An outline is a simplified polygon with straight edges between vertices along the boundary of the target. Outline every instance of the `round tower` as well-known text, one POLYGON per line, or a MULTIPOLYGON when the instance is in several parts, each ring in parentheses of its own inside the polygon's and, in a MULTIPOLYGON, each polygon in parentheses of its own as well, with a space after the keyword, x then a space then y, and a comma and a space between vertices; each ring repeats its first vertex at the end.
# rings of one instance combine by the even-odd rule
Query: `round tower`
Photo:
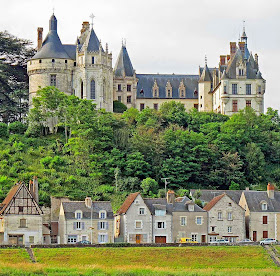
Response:
POLYGON ((69 95, 72 94, 72 74, 76 57, 76 45, 62 45, 59 37, 57 31, 57 19, 53 13, 49 21, 49 31, 41 47, 38 47, 38 51, 33 58, 30 59, 27 64, 27 70, 29 77, 29 106, 33 105, 32 104, 32 99, 36 94, 38 89, 48 86, 53 86, 57 87, 60 91, 64 92, 69 95))

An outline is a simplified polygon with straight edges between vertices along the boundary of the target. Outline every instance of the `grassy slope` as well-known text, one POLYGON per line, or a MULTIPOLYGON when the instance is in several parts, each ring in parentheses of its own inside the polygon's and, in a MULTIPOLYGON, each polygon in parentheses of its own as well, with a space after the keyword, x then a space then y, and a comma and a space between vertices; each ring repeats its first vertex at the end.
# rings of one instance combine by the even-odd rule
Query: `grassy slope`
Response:
POLYGON ((6 249, 0 250, 0 275, 35 275, 79 275, 186 275, 271 275, 280 273, 262 247, 195 247, 173 248, 70 248, 48 249, 34 249, 37 264, 33 264, 27 260, 27 253, 19 249, 6 249))

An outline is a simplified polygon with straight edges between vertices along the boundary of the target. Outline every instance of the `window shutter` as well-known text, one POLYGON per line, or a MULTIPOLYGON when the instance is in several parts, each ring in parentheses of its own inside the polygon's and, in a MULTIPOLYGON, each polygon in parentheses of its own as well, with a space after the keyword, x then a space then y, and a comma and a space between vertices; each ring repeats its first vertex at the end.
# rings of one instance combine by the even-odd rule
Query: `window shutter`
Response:
MULTIPOLYGON (((98 243, 102 242, 101 241, 101 238, 99 234, 98 236, 98 243)), ((99 226, 99 223, 98 224, 99 226)))
POLYGON ((108 241, 108 235, 105 235, 105 243, 109 242, 108 241))
POLYGON ((108 222, 106 222, 106 228, 104 229, 108 230, 108 222))
POLYGON ((101 227, 100 226, 100 222, 98 222, 98 229, 99 231, 101 227))
POLYGON ((76 230, 77 229, 76 226, 76 222, 73 222, 73 229, 76 230))
POLYGON ((86 223, 82 222, 82 230, 86 229, 85 228, 85 224, 86 223))

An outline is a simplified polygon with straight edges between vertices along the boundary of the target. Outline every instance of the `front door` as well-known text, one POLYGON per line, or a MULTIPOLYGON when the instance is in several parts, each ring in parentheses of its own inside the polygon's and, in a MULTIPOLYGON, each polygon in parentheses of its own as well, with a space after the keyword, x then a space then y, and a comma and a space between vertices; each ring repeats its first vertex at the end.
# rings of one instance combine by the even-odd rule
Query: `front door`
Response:
POLYGON ((166 243, 166 236, 155 236, 155 243, 166 243))
POLYGON ((201 238, 201 242, 204 243, 206 242, 206 235, 202 235, 201 238))
POLYGON ((254 242, 257 241, 257 231, 253 231, 253 240, 254 242))
POLYGON ((9 244, 14 245, 23 245, 23 235, 9 235, 9 244))
POLYGON ((136 234, 136 243, 139 244, 141 243, 141 234, 136 234))

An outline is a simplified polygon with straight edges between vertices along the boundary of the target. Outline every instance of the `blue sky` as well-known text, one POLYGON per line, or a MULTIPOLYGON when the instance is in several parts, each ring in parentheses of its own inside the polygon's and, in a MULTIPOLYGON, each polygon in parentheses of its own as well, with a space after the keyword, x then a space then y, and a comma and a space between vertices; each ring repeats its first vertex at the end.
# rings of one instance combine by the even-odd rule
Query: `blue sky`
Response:
POLYGON ((280 72, 280 1, 274 0, 242 0, 229 1, 225 0, 171 0, 85 0, 81 1, 65 0, 10 0, 5 2, 5 7, 0 18, 1 30, 7 30, 16 36, 29 39, 36 45, 37 27, 43 27, 45 36, 48 30, 48 21, 54 7, 56 16, 58 20, 58 33, 63 43, 74 43, 80 32, 82 21, 91 21, 89 16, 92 12, 95 16, 94 28, 103 45, 108 41, 109 49, 113 54, 113 66, 120 50, 122 38, 126 38, 128 51, 137 73, 162 73, 197 74, 199 65, 203 66, 206 53, 209 67, 218 66, 220 54, 229 54, 229 41, 237 41, 243 25, 242 21, 245 20, 249 51, 259 54, 260 70, 267 82, 267 86, 265 98, 265 108, 270 107, 280 110, 280 101, 278 83, 280 72))

